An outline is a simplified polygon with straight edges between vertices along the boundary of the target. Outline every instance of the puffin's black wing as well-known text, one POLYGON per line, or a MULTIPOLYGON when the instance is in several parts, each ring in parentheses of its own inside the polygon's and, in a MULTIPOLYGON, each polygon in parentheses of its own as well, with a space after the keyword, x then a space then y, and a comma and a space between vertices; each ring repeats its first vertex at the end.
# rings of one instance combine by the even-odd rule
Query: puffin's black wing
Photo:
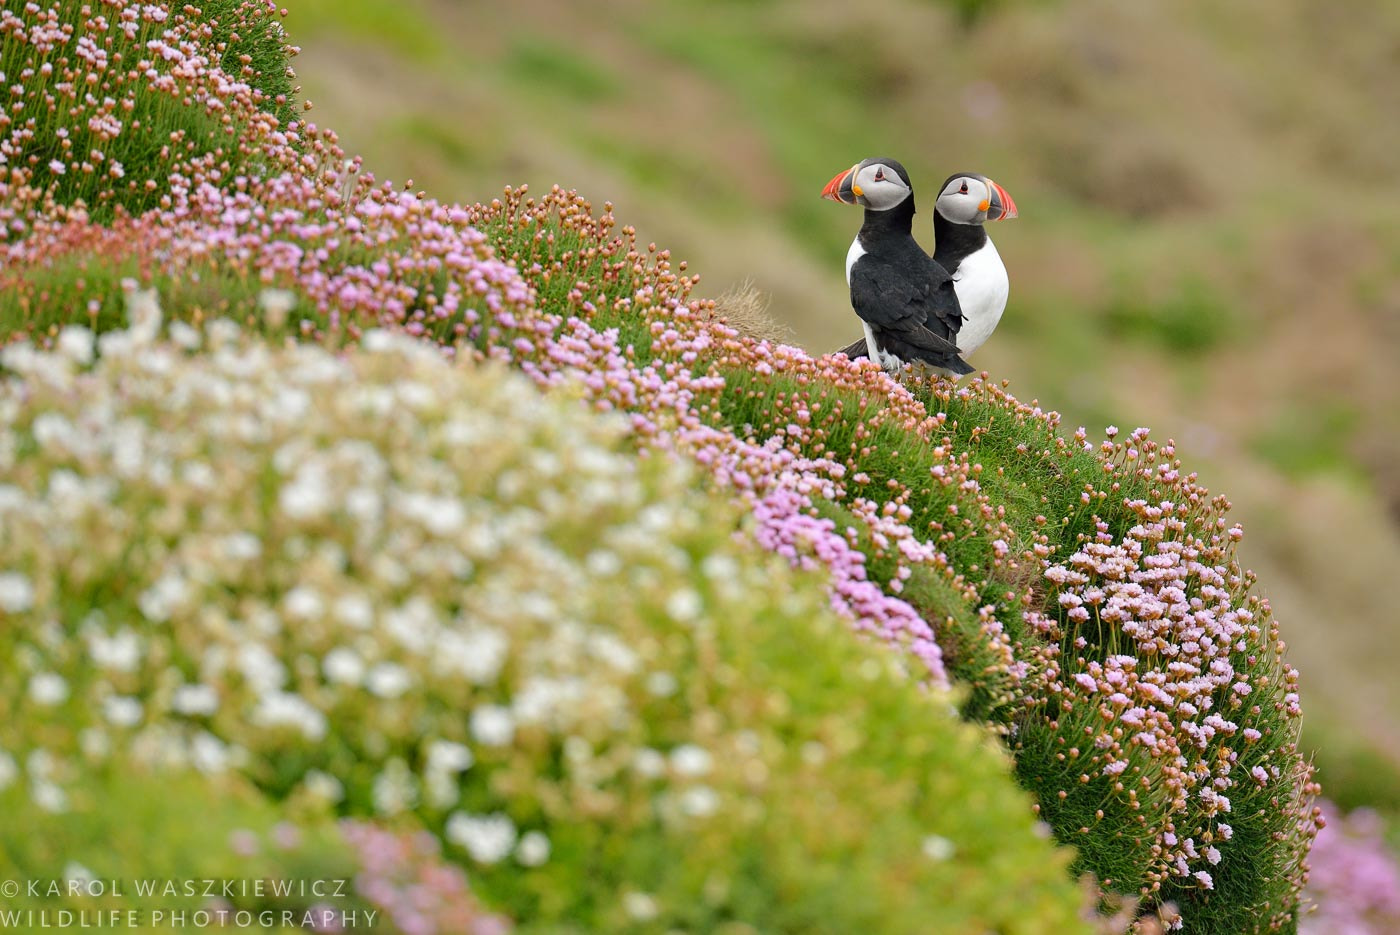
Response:
POLYGON ((852 305, 857 315, 868 325, 882 349, 908 362, 919 361, 960 374, 971 373, 974 369, 960 358, 954 339, 958 327, 948 327, 948 322, 961 323, 961 314, 951 280, 941 266, 936 269, 944 274, 940 283, 931 270, 923 276, 907 267, 889 268, 867 262, 863 258, 852 267, 850 284, 852 305))
POLYGON ((929 257, 927 261, 930 290, 927 302, 924 323, 929 329, 954 342, 964 320, 953 280, 948 270, 936 260, 929 257))

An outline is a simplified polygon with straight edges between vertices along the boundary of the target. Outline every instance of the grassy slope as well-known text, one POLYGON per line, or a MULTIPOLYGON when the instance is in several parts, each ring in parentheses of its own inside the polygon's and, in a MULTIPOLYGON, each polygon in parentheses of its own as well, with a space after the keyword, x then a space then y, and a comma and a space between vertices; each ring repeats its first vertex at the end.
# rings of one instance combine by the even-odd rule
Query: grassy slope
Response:
POLYGON ((298 67, 317 114, 384 173, 466 201, 494 195, 489 179, 571 184, 616 201, 620 213, 704 271, 706 295, 748 278, 774 297, 773 310, 810 349, 832 347, 848 338, 838 261, 856 218, 814 198, 821 181, 874 146, 901 156, 922 179, 962 167, 986 170, 1017 195, 1024 217, 995 231, 1016 285, 1004 328, 977 362, 1086 425, 1147 424, 1176 439, 1212 486, 1231 491, 1248 530, 1243 557, 1264 576, 1315 701, 1309 717, 1325 768, 1339 778, 1366 777, 1364 797, 1399 805, 1400 721, 1389 645, 1400 623, 1382 590, 1367 585, 1400 562, 1400 531, 1379 518, 1396 490, 1390 474, 1400 391, 1392 370, 1396 237, 1375 194, 1395 187, 1389 93, 1400 84, 1380 42, 1395 11, 1372 1, 1352 10, 1368 27, 1340 31, 1301 3, 1231 7, 1200 3, 1129 12, 1107 3, 1003 4, 965 33, 936 5, 891 0, 866 6, 858 24, 849 5, 614 4, 605 18, 536 0, 483 20, 436 0, 387 7, 374 1, 294 0, 288 25, 308 43, 298 67))

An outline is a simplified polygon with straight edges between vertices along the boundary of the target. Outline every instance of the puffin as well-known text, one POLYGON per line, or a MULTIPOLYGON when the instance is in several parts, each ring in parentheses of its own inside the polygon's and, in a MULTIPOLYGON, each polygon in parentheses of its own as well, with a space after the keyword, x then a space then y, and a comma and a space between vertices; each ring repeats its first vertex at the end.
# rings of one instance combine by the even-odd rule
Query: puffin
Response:
POLYGON ((950 273, 922 249, 911 234, 915 207, 913 188, 906 170, 898 161, 884 157, 868 158, 833 177, 822 190, 822 198, 865 208, 863 224, 847 253, 846 273, 852 307, 862 323, 864 352, 887 371, 899 371, 907 364, 921 364, 945 375, 962 376, 974 369, 960 357, 955 339, 964 320, 950 273))
MULTIPOLYGON (((1005 267, 984 225, 988 222, 1015 218, 1019 215, 1014 200, 1003 187, 981 173, 957 172, 947 178, 935 203, 934 219, 935 247, 933 258, 951 275, 963 318, 955 339, 961 355, 969 355, 982 346, 994 331, 1004 311, 1009 293, 1009 278, 1005 267)), ((840 351, 852 358, 868 356, 866 343, 862 338, 840 351)))

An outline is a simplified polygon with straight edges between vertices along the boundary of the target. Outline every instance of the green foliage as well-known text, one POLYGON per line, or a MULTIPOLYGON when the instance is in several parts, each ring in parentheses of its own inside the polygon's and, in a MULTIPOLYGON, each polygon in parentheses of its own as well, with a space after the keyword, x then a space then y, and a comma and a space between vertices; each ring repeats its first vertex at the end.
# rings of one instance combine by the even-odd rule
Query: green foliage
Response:
POLYGON ((61 206, 84 202, 95 219, 108 220, 119 207, 135 214, 168 201, 170 171, 177 166, 189 177, 195 166, 213 166, 226 173, 255 164, 262 158, 248 129, 266 114, 285 126, 295 115, 290 57, 297 51, 287 43, 276 9, 256 0, 213 0, 185 7, 158 21, 133 3, 138 14, 129 35, 117 9, 103 13, 78 0, 54 0, 13 20, 0 37, 0 74, 24 79, 22 99, 13 106, 26 120, 0 124, 16 173, 2 182, 37 193, 61 206), (210 50, 229 79, 247 84, 247 90, 235 91, 220 83, 197 61, 184 62, 191 49, 210 50), (56 41, 30 34, 47 12, 72 29, 56 41), (152 62, 147 74, 134 67, 139 60, 152 62), (160 45, 154 53, 146 47, 153 41, 160 45))
POLYGON ((1177 285, 1174 294, 1160 302, 1145 301, 1137 294, 1138 286, 1125 284, 1103 310, 1103 319, 1114 333, 1158 345, 1164 350, 1179 355, 1201 354, 1229 342, 1238 326, 1234 304, 1218 294, 1214 287, 1199 279, 1188 279, 1177 285))
POLYGON ((326 815, 302 815, 295 826, 287 824, 282 810, 241 779, 228 775, 213 779, 183 770, 154 770, 121 759, 85 771, 72 790, 71 809, 58 815, 34 809, 23 783, 0 791, 0 806, 10 818, 0 826, 0 875, 24 886, 16 898, 5 898, 0 913, 46 913, 56 928, 59 910, 88 914, 90 920, 99 912, 135 913, 136 931, 168 931, 169 925, 152 924, 153 913, 208 911, 219 902, 206 897, 204 880, 214 880, 221 894, 223 880, 249 884, 264 880, 347 881, 343 897, 324 901, 304 894, 234 893, 224 903, 230 911, 303 913, 320 900, 340 911, 364 911, 365 905, 349 884, 358 868, 326 815), (51 880, 64 890, 72 874, 85 872, 101 885, 101 891, 49 894, 51 880), (240 837, 255 848, 252 853, 239 853, 240 837), (41 896, 28 895, 30 880, 40 887, 41 896), (165 881, 177 881, 177 892, 165 892, 165 881), (195 880, 193 893, 184 884, 195 880))

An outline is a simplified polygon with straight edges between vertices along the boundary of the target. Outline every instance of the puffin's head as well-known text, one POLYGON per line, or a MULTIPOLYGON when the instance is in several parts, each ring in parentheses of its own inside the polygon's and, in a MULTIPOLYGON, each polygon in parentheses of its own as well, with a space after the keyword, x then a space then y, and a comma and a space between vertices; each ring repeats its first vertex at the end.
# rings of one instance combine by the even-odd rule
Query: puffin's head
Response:
POLYGON ((1013 199, 1001 186, 985 176, 975 173, 955 173, 946 181, 935 203, 935 210, 947 220, 955 223, 971 225, 1017 217, 1017 209, 1013 199))
POLYGON ((912 195, 912 187, 907 172, 900 163, 892 159, 880 157, 867 159, 840 173, 831 180, 822 191, 822 198, 853 205, 859 205, 875 211, 888 210, 902 203, 912 195))

